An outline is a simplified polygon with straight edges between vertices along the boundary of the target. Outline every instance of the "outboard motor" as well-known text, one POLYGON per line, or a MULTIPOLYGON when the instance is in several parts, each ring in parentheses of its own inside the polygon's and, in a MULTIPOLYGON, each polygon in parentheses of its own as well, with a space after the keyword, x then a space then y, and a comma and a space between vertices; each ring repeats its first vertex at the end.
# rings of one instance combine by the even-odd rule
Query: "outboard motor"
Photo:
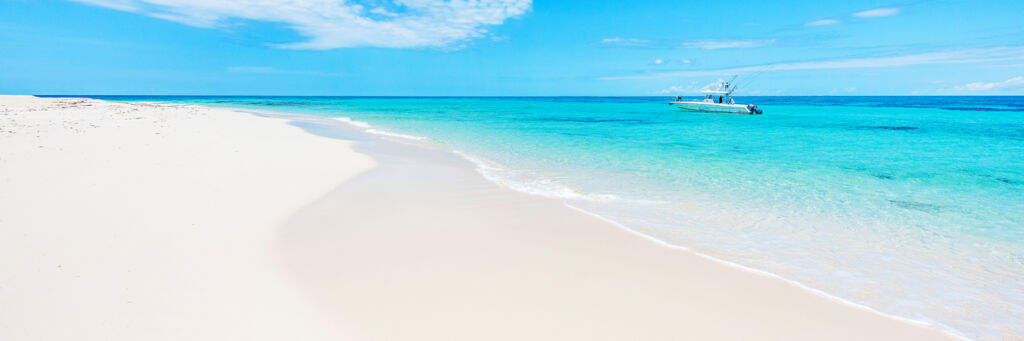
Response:
POLYGON ((747 108, 751 113, 752 114, 762 114, 763 111, 753 104, 751 104, 747 106, 747 108))

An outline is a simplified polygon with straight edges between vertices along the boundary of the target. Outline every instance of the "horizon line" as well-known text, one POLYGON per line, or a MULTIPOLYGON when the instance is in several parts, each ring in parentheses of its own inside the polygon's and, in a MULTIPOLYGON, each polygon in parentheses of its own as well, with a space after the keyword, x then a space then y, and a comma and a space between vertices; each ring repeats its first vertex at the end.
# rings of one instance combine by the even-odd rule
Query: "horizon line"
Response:
MULTIPOLYGON (((592 97, 596 98, 625 97, 697 97, 704 96, 699 94, 687 95, 673 95, 669 94, 663 95, 257 95, 253 94, 243 95, 197 94, 79 94, 28 94, 29 96, 44 97, 364 97, 387 98, 503 98, 544 97, 554 98, 559 97, 592 97)), ((980 94, 966 95, 930 95, 924 94, 890 95, 740 95, 731 97, 1024 97, 1024 93, 1020 94, 994 94, 984 95, 980 94)), ((1 95, 26 95, 24 94, 0 94, 1 95)))

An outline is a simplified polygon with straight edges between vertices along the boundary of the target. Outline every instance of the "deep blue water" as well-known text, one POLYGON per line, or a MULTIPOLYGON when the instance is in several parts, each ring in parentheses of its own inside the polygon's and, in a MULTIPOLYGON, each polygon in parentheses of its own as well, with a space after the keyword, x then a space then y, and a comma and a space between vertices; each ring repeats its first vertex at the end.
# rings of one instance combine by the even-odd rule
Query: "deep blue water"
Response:
POLYGON ((567 204, 615 220, 634 230, 723 259, 774 273, 883 312, 938 324, 974 338, 1024 334, 1024 241, 1024 97, 736 97, 737 103, 755 103, 765 111, 759 116, 680 112, 663 97, 439 97, 99 97, 106 100, 182 103, 302 113, 345 119, 373 132, 418 136, 450 147, 476 162, 484 176, 509 188, 564 199, 567 204))

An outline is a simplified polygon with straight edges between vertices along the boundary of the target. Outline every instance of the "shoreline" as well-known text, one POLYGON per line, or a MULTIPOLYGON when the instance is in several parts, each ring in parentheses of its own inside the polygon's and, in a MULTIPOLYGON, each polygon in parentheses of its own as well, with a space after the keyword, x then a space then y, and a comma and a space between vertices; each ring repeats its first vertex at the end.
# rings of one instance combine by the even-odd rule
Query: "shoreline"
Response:
MULTIPOLYGON (((871 307, 827 292, 769 271, 748 266, 697 251, 689 247, 672 243, 644 233, 615 220, 573 205, 567 202, 564 197, 541 194, 508 186, 485 175, 481 169, 487 161, 475 156, 453 149, 442 143, 436 142, 424 137, 386 131, 360 121, 356 121, 348 117, 324 117, 306 114, 244 108, 233 108, 238 111, 269 117, 279 117, 295 119, 302 117, 325 121, 327 125, 336 121, 350 129, 382 139, 397 139, 402 143, 421 144, 434 148, 440 148, 446 153, 457 156, 476 172, 483 179, 505 190, 524 194, 544 200, 553 200, 558 201, 567 208, 596 218, 616 226, 623 231, 653 242, 658 247, 663 247, 688 253, 754 275, 781 281, 842 305, 876 314, 882 317, 926 328, 935 329, 950 337, 962 340, 971 340, 951 327, 935 322, 924 321, 884 312, 871 307)), ((587 195, 573 192, 582 197, 587 195)))
MULTIPOLYGON (((422 137, 390 132, 346 117, 330 118, 312 115, 243 108, 235 108, 240 111, 273 117, 277 116, 294 118, 301 117, 311 121, 318 121, 329 126, 335 123, 340 123, 350 130, 356 130, 358 134, 370 135, 360 138, 362 144, 374 139, 395 140, 391 143, 415 146, 410 148, 423 147, 459 158, 454 163, 464 163, 461 167, 470 168, 483 180, 505 191, 524 194, 537 200, 555 201, 566 208, 591 216, 615 226, 622 231, 642 238, 653 243, 655 247, 661 247, 687 253, 735 269, 771 280, 779 280, 809 293, 839 304, 903 323, 938 331, 947 337, 964 340, 969 339, 947 327, 937 324, 885 313, 864 305, 842 298, 764 270, 749 267, 695 251, 687 247, 673 244, 632 229, 618 222, 581 208, 575 207, 561 199, 511 188, 490 179, 480 173, 480 164, 476 157, 451 149, 447 146, 422 137)), ((373 156, 373 151, 366 154, 373 156)), ((308 130, 312 133, 318 132, 308 130)))
MULTIPOLYGON (((544 224, 553 229, 564 227, 551 221, 572 221, 568 230, 576 233, 551 234, 548 230, 531 230, 517 237, 530 236, 519 247, 549 246, 547 257, 535 261, 551 261, 560 257, 580 257, 580 249, 571 249, 571 253, 554 245, 570 245, 587 251, 592 245, 578 242, 577 237, 592 241, 623 252, 627 258, 636 261, 632 266, 653 266, 640 260, 664 262, 662 258, 628 258, 636 257, 635 253, 650 253, 674 259, 675 265, 686 265, 692 267, 702 262, 681 257, 679 251, 686 251, 686 258, 701 258, 714 264, 696 266, 720 278, 738 278, 745 282, 757 282, 785 294, 787 298, 806 305, 788 308, 794 310, 808 309, 829 315, 826 319, 811 313, 806 316, 824 320, 813 326, 804 324, 786 325, 787 321, 773 321, 775 325, 755 320, 734 321, 735 315, 779 320, 777 316, 763 315, 742 310, 773 311, 764 307, 750 306, 752 302, 733 302, 726 297, 725 302, 732 302, 724 307, 717 304, 722 302, 700 302, 701 309, 683 314, 691 318, 701 318, 701 313, 710 313, 721 318, 729 316, 729 321, 750 327, 752 322, 761 331, 775 331, 778 338, 819 338, 823 336, 858 338, 853 334, 836 334, 834 330, 820 330, 827 324, 833 327, 850 327, 854 322, 875 328, 884 325, 890 329, 880 328, 871 331, 877 337, 882 329, 892 337, 897 332, 905 336, 914 335, 918 338, 965 338, 950 333, 941 326, 890 315, 875 310, 831 295, 770 273, 736 264, 696 252, 684 247, 671 244, 632 230, 623 225, 557 200, 517 192, 485 179, 472 165, 471 160, 459 159, 458 155, 442 148, 427 148, 406 142, 388 141, 401 136, 390 137, 359 130, 368 128, 348 123, 345 131, 331 124, 346 124, 340 120, 290 113, 255 113, 243 108, 236 109, 201 106, 204 110, 223 111, 228 110, 253 116, 277 118, 287 120, 287 125, 303 128, 304 134, 326 136, 350 145, 354 153, 373 159, 377 165, 352 174, 350 178, 334 185, 327 195, 320 194, 313 202, 294 209, 284 227, 277 227, 275 243, 286 259, 291 272, 301 280, 322 308, 338 312, 355 303, 363 305, 364 310, 348 311, 341 319, 342 323, 356 321, 361 323, 345 325, 368 338, 384 338, 409 332, 410 325, 430 331, 429 335, 439 339, 447 339, 455 326, 445 323, 472 321, 488 325, 491 329, 470 329, 464 334, 454 334, 455 338, 471 338, 482 335, 494 336, 495 328, 511 333, 518 330, 501 328, 520 327, 524 324, 535 323, 538 330, 569 333, 564 337, 573 338, 581 334, 573 334, 545 322, 535 320, 529 316, 531 305, 523 306, 524 302, 539 296, 557 300, 561 297, 544 290, 574 283, 579 284, 575 278, 558 277, 557 272, 537 272, 538 267, 548 270, 553 270, 534 262, 520 263, 509 259, 509 254, 530 258, 525 254, 519 254, 521 249, 502 249, 509 252, 488 259, 507 262, 523 273, 535 276, 536 282, 520 283, 534 285, 531 293, 518 298, 525 301, 497 301, 518 308, 507 311, 486 311, 508 318, 509 314, 518 313, 519 321, 503 321, 507 324, 492 325, 498 321, 489 318, 463 312, 433 311, 415 305, 415 299, 431 300, 430 293, 447 293, 450 300, 457 302, 465 309, 479 309, 477 302, 467 301, 464 293, 482 289, 475 287, 462 287, 467 292, 460 292, 445 285, 458 287, 462 282, 450 280, 454 278, 487 281, 497 278, 513 280, 518 277, 502 277, 509 274, 493 273, 494 264, 486 262, 472 264, 471 271, 459 267, 470 258, 491 255, 492 249, 465 243, 467 237, 454 232, 466 232, 483 242, 493 243, 505 241, 489 239, 487 235, 473 235, 480 223, 497 215, 510 219, 528 219, 535 224, 544 224), (436 253, 427 253, 419 256, 440 257, 436 262, 424 264, 444 270, 447 277, 437 278, 433 275, 409 277, 405 274, 393 273, 380 277, 378 271, 388 271, 387 267, 372 269, 366 266, 381 265, 381 260, 373 258, 363 259, 359 262, 345 263, 346 254, 337 254, 340 243, 352 243, 350 247, 360 249, 371 245, 388 250, 380 254, 373 250, 361 250, 371 254, 383 257, 394 257, 393 262, 384 264, 403 268, 415 272, 414 264, 421 260, 416 258, 400 258, 409 252, 381 242, 381 238, 406 242, 405 246, 412 248, 422 247, 423 240, 428 240, 437 245, 447 245, 450 249, 427 249, 436 253), (417 220, 381 222, 378 216, 349 216, 339 219, 338 214, 355 214, 359 212, 349 212, 342 203, 357 205, 375 198, 381 200, 365 208, 382 212, 390 212, 391 206, 405 202, 405 208, 422 210, 417 220), (436 232, 446 234, 451 240, 429 235, 418 235, 424 232, 402 228, 418 222, 427 223, 434 220, 446 223, 429 223, 436 232), (458 210, 451 211, 452 207, 462 208, 469 207, 487 214, 477 212, 482 220, 450 222, 450 219, 469 219, 442 212, 463 212, 458 210), (388 293, 403 293, 409 290, 416 290, 422 296, 410 296, 414 303, 389 301, 388 293), (419 324, 412 320, 401 320, 405 324, 392 325, 394 315, 434 319, 435 325, 419 324), (379 299, 392 305, 387 310, 378 305, 382 302, 364 302, 362 298, 351 295, 375 293, 379 299), (545 215, 528 217, 510 216, 508 211, 518 208, 526 212, 545 212, 545 215), (351 224, 374 228, 351 231, 339 231, 338 226, 347 226, 351 224), (348 237, 363 237, 366 244, 360 244, 358 240, 339 238, 317 238, 325 235, 338 237, 338 233, 348 237), (376 229, 381 226, 389 226, 395 229, 393 234, 384 234, 376 229), (407 201, 416 196, 423 196, 437 201, 407 201), (340 290, 338 285, 366 289, 366 291, 340 290), (416 234, 424 239, 408 240, 404 233, 416 234), (453 250, 466 251, 467 246, 476 253, 447 253, 453 250), (409 187, 395 186, 387 187, 389 183, 403 183, 409 187), (403 279, 396 288, 388 281, 403 279), (496 277, 478 277, 478 273, 487 273, 496 277), (428 188, 432 190, 412 191, 408 188, 428 188), (835 321, 837 316, 846 316, 849 320, 835 321), (378 282, 363 278, 367 276, 384 281, 378 282), (453 314, 451 319, 444 319, 444 313, 453 314), (387 288, 381 289, 372 284, 383 284, 387 288), (536 286, 540 283, 546 283, 548 287, 536 286), (319 268, 309 268, 315 265, 323 266, 319 268), (733 265, 727 269, 721 265, 733 265), (780 336, 779 332, 791 333, 780 336), (349 236, 343 233, 356 233, 349 236), (715 311, 723 308, 727 311, 715 311)), ((618 308, 606 315, 600 312, 590 312, 597 321, 612 322, 606 319, 622 311, 650 314, 655 310, 669 315, 678 306, 666 307, 664 301, 651 299, 643 301, 646 305, 633 305, 629 302, 612 302, 619 305, 604 306, 606 295, 595 295, 577 298, 574 305, 555 307, 568 316, 561 316, 563 323, 574 321, 581 323, 578 317, 571 316, 578 307, 618 308)), ((649 338, 666 338, 700 334, 705 338, 723 337, 721 333, 738 332, 719 324, 717 330, 696 330, 678 331, 679 325, 694 322, 683 320, 672 320, 662 316, 647 316, 652 319, 662 319, 660 327, 672 326, 679 333, 657 333, 645 330, 649 338)), ((593 250, 582 253, 590 257, 572 260, 581 263, 563 264, 568 265, 600 267, 624 261, 593 250)), ((686 276, 676 277, 656 271, 657 275, 639 273, 634 275, 650 276, 651 282, 628 282, 625 288, 634 288, 638 285, 664 285, 666 281, 678 281, 685 286, 696 280, 686 276)), ((597 271, 587 274, 604 285, 592 288, 595 293, 608 294, 610 288, 623 288, 622 280, 597 271)), ((602 330, 603 333, 589 335, 609 338, 613 335, 639 335, 636 326, 650 324, 646 321, 626 318, 633 323, 632 328, 602 330)), ((692 293, 676 293, 678 286, 663 286, 661 293, 671 296, 683 303, 693 303, 703 296, 692 293)), ((747 295, 750 290, 764 293, 764 287, 747 284, 739 287, 730 287, 734 294, 747 295)), ((503 287, 506 291, 484 291, 484 293, 503 293, 516 296, 516 287, 503 287)), ((782 304, 774 297, 747 298, 771 303, 782 304)), ((509 229, 485 229, 488 233, 499 234, 514 232, 509 229)), ((627 266, 618 269, 613 275, 635 271, 627 266)), ((672 270, 677 268, 662 265, 651 269, 672 270)), ((187 110, 183 105, 165 105, 180 110, 187 110)), ((487 295, 480 295, 477 299, 497 299, 487 295)), ((506 284, 501 281, 494 281, 491 285, 498 286, 506 284)), ((863 329, 855 328, 849 332, 867 332, 863 329)), ((490 246, 500 249, 504 244, 498 243, 490 246)), ((320 167, 319 163, 312 163, 311 167, 320 167)), ((572 294, 571 290, 556 294, 572 294)), ((765 338, 772 338, 759 334, 750 334, 765 338)), ((140 104, 116 104, 120 105, 137 106, 140 104)), ((704 315, 705 321, 723 321, 714 319, 708 320, 704 315)), ((649 293, 637 292, 640 297, 649 293)), ((404 334, 410 336, 427 334, 404 334)), ((712 285, 713 289, 724 290, 712 285)), ((554 334, 540 334, 550 337, 554 334)), ((568 267, 563 270, 576 268, 568 267)))

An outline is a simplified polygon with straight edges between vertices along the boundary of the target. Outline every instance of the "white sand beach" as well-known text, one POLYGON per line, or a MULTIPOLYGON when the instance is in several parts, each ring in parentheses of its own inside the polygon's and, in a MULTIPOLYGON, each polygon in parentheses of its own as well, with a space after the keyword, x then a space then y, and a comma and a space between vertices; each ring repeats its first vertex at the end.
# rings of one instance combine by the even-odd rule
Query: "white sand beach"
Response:
POLYGON ((225 109, 118 103, 87 99, 0 96, 0 340, 667 340, 920 340, 955 339, 934 327, 892 318, 821 295, 778 278, 748 271, 680 249, 668 247, 553 200, 507 190, 482 178, 470 163, 439 147, 370 135, 336 121, 302 116, 269 117, 225 109))

